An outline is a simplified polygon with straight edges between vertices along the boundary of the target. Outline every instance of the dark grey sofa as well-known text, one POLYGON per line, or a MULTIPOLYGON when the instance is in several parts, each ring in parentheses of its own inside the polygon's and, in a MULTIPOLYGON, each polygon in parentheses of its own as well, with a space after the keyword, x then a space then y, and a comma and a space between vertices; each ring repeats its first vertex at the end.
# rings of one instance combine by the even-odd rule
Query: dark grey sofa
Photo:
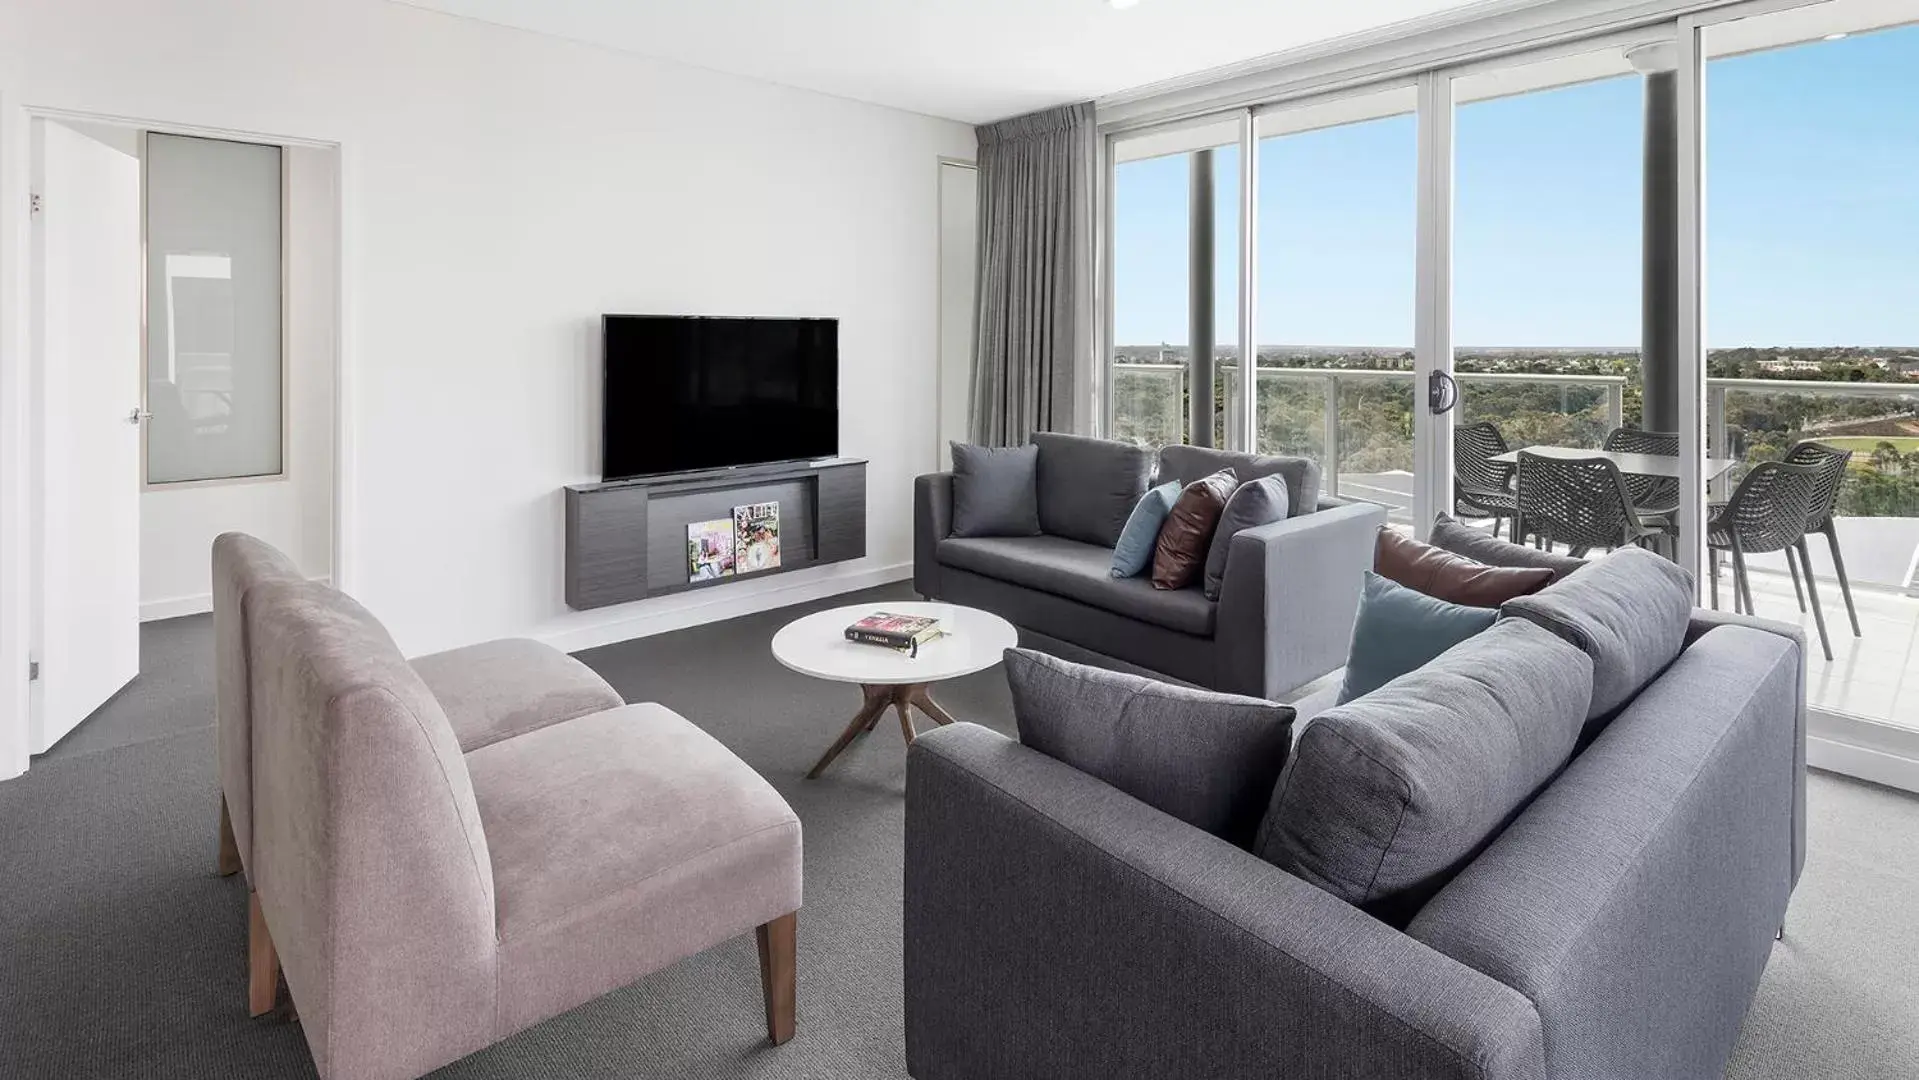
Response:
POLYGON ((1795 627, 1694 610, 1677 656, 1634 688, 1595 737, 1400 929, 1242 849, 1172 818, 1080 771, 981 727, 960 724, 923 736, 909 752, 905 889, 905 1024, 909 1073, 918 1080, 1228 1078, 1532 1080, 1536 1078, 1720 1078, 1804 862, 1804 639, 1795 627))
POLYGON ((1156 591, 1146 577, 1114 579, 1109 574, 1118 525, 1086 527, 1089 483, 1109 505, 1132 505, 1105 480, 1114 470, 1102 468, 1101 454, 1139 454, 1135 448, 1072 436, 1040 435, 1039 521, 1046 531, 1038 536, 957 538, 952 535, 952 473, 937 473, 916 478, 914 587, 923 596, 991 611, 1020 627, 1022 642, 1071 659, 1154 674, 1222 691, 1276 699, 1342 665, 1363 579, 1372 562, 1376 530, 1386 521, 1383 507, 1319 496, 1319 466, 1305 458, 1249 455, 1175 445, 1160 451, 1152 483, 1195 480, 1228 466, 1244 481, 1269 474, 1284 476, 1294 507, 1289 519, 1234 535, 1218 601, 1208 600, 1200 587, 1156 591))

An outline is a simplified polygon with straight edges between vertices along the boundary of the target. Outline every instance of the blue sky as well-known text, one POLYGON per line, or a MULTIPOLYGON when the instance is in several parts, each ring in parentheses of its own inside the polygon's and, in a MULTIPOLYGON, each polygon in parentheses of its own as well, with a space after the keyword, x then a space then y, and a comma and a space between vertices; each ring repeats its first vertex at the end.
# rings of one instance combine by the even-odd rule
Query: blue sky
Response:
MULTIPOLYGON (((1806 345, 1919 345, 1919 27, 1712 61, 1708 68, 1708 345, 1806 345)), ((1636 76, 1460 106, 1455 121, 1455 338, 1461 345, 1636 346, 1640 280, 1642 90, 1636 76)), ((1416 122, 1402 116, 1262 141, 1260 149, 1260 338, 1263 343, 1411 346, 1413 322, 1416 122)), ((1188 164, 1184 155, 1120 165, 1115 189, 1115 340, 1121 346, 1186 341, 1188 164)), ((1219 339, 1236 336, 1238 148, 1217 153, 1219 339)))

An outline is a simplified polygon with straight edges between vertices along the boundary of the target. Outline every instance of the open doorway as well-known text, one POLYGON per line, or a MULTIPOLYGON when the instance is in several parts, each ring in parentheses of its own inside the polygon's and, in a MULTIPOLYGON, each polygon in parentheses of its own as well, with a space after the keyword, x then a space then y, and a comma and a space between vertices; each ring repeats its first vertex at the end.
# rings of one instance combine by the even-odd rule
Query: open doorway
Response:
POLYGON ((340 241, 338 146, 68 116, 36 115, 31 122, 31 231, 28 275, 30 466, 28 751, 40 756, 65 740, 110 745, 161 735, 142 719, 159 713, 212 723, 212 706, 158 710, 141 703, 146 692, 164 692, 172 670, 211 650, 210 541, 222 531, 245 530, 286 551, 309 578, 331 579, 336 557, 340 241))

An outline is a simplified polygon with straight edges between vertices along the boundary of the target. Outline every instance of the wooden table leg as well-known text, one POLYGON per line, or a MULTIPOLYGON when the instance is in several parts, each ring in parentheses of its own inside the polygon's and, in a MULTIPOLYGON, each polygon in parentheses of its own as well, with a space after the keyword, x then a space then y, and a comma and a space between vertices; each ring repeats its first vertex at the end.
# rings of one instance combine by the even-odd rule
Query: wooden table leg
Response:
POLYGON ((910 687, 910 703, 938 724, 943 726, 955 723, 955 719, 931 698, 928 685, 923 684, 910 687))
POLYGON ((879 720, 890 708, 897 713, 905 741, 910 745, 918 735, 911 716, 911 709, 916 708, 940 725, 955 723, 953 718, 930 698, 927 684, 902 684, 898 685, 863 685, 864 704, 835 742, 805 776, 809 779, 817 778, 838 755, 860 736, 873 730, 879 720))
POLYGON ((892 702, 892 687, 862 686, 865 701, 862 707, 835 742, 805 776, 809 779, 817 778, 824 770, 854 739, 870 730, 892 702))

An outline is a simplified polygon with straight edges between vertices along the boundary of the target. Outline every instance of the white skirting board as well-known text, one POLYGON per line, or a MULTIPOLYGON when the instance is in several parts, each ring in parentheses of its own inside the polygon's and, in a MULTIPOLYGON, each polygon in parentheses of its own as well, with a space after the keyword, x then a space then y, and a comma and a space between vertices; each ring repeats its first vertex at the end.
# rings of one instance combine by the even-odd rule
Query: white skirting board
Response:
MULTIPOLYGON (((212 611, 212 595, 209 593, 141 602, 138 619, 143 623, 206 613, 212 611)), ((321 584, 330 584, 330 576, 322 575, 310 579, 321 584)))
POLYGON ((822 567, 815 571, 800 571, 763 588, 739 592, 724 586, 666 598, 635 602, 638 609, 629 615, 588 626, 540 635, 539 640, 569 653, 623 641, 750 614, 910 579, 913 568, 910 562, 835 573, 833 567, 822 567))

